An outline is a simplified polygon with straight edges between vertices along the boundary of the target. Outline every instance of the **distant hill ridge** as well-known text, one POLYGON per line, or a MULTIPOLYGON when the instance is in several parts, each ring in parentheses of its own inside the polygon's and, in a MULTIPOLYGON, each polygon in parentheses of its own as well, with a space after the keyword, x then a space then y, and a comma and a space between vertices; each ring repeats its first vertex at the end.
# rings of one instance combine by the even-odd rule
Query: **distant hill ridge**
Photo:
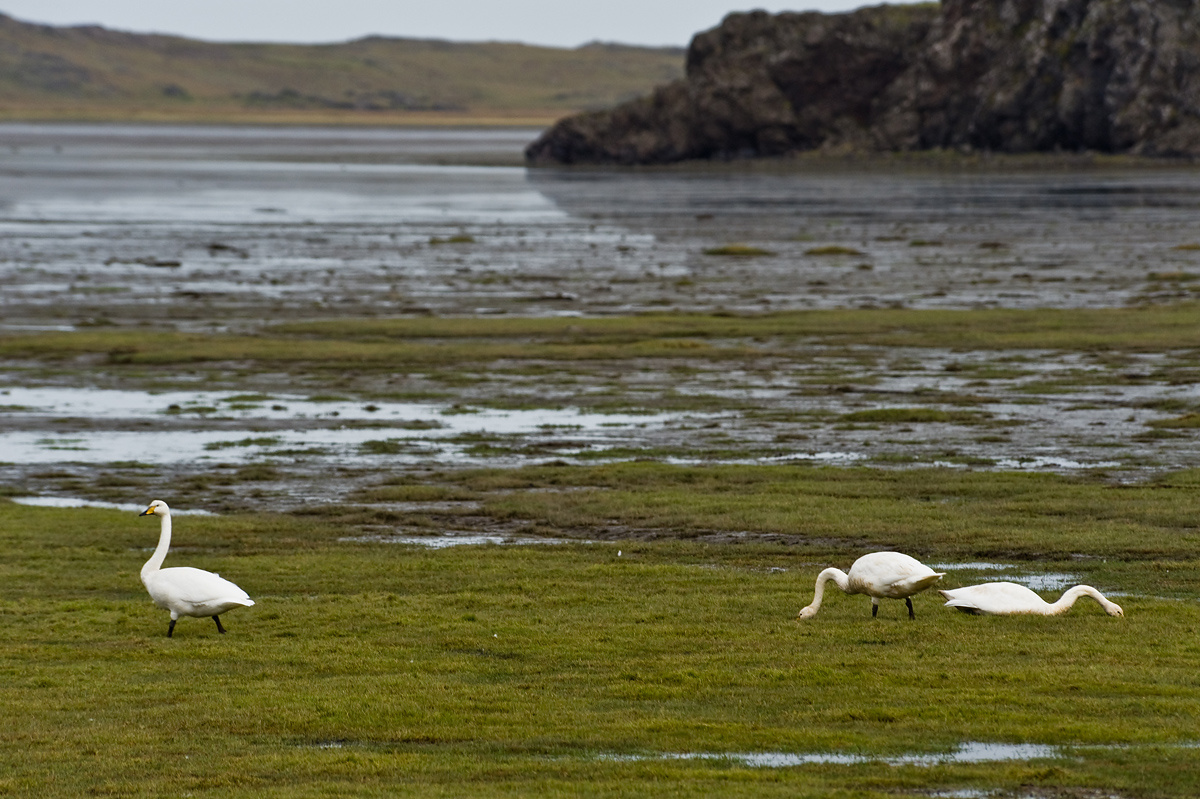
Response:
POLYGON ((59 27, 26 23, 0 13, 0 114, 8 118, 85 118, 147 115, 165 118, 191 118, 321 114, 364 117, 420 112, 543 116, 549 119, 579 110, 609 107, 683 75, 683 48, 651 48, 597 43, 569 49, 496 42, 468 43, 373 36, 339 44, 309 45, 206 42, 168 35, 127 33, 96 26, 59 27))
POLYGON ((1195 0, 945 0, 935 3, 871 7, 843 14, 753 12, 729 15, 719 27, 697 35, 689 48, 686 77, 610 111, 585 114, 563 120, 526 150, 532 163, 652 164, 694 159, 778 156, 811 151, 838 153, 897 152, 942 149, 1015 153, 1088 152, 1200 158, 1200 3, 1195 0))

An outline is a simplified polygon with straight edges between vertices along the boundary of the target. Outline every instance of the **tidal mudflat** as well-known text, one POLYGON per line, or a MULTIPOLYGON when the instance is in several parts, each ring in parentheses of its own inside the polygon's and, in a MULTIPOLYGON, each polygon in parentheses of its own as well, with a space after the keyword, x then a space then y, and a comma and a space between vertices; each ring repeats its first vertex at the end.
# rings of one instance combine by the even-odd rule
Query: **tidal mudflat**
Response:
POLYGON ((953 337, 917 347, 880 343, 853 334, 672 336, 664 347, 555 359, 525 344, 587 340, 572 320, 633 318, 650 313, 722 318, 815 310, 1080 310, 1176 307, 1200 297, 1199 172, 1181 168, 980 168, 964 171, 900 165, 884 171, 809 165, 622 172, 527 170, 516 164, 532 130, 415 131, 27 125, 0 125, 0 331, 10 345, 0 366, 0 473, 9 491, 106 499, 183 489, 198 506, 230 510, 252 495, 259 507, 286 509, 340 501, 379 478, 446 468, 651 458, 671 463, 795 463, 1079 472, 1132 481, 1196 463, 1200 364, 1187 342, 1126 345, 968 345, 953 337), (393 338, 427 346, 425 360, 387 363, 297 357, 316 339, 379 341, 389 333, 309 327, 346 319, 413 319, 417 326, 393 338), (291 324, 288 358, 220 351, 225 336, 265 339, 291 324), (446 321, 549 319, 543 336, 490 328, 454 333, 446 321), (146 356, 149 339, 158 334, 209 336, 185 355, 146 356), (30 350, 18 344, 42 334, 60 334, 75 344, 30 350), (444 323, 422 333, 421 319, 444 323))
POLYGON ((865 168, 795 165, 630 172, 533 170, 490 163, 515 162, 533 130, 420 131, 19 125, 0 125, 1 218, 5 327, 149 322, 184 329, 253 329, 269 320, 388 314, 618 314, 654 310, 725 312, 858 307, 1102 307, 1197 297, 1200 250, 1193 219, 1200 204, 1200 174, 1185 168, 982 168, 964 171, 895 167, 882 174, 865 168))

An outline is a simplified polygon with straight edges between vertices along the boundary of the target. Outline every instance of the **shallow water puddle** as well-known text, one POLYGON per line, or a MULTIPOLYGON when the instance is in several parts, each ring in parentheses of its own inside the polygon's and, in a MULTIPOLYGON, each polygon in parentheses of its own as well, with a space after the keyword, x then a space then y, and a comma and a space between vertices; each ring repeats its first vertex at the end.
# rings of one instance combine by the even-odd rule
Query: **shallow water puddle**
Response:
MULTIPOLYGON (((770 752, 748 753, 685 753, 642 756, 613 757, 608 759, 633 761, 657 759, 664 760, 708 760, 731 761, 753 768, 783 768, 807 765, 850 765, 883 764, 894 766, 934 767, 943 765, 1025 761, 1068 758, 1073 752, 1126 750, 1132 747, 1121 744, 1108 744, 1073 746, 1058 746, 1032 743, 1018 744, 983 742, 965 742, 950 752, 931 754, 907 754, 892 757, 833 753, 788 753, 770 752)), ((1186 742, 1160 745, 1167 749, 1196 749, 1198 744, 1186 742)))
POLYGON ((382 454, 397 462, 418 462, 433 456, 470 463, 471 436, 532 436, 558 430, 566 431, 579 446, 559 450, 565 456, 600 447, 648 428, 660 428, 697 414, 594 413, 578 409, 499 410, 426 403, 351 400, 338 398, 181 391, 159 393, 81 388, 9 388, 0 391, 0 412, 11 419, 33 420, 39 429, 0 431, 0 451, 5 461, 34 464, 61 462, 99 463, 129 461, 158 464, 208 460, 235 462, 271 457, 320 456, 376 463, 382 454), (107 422, 107 429, 85 429, 49 435, 43 421, 60 419, 107 422), (128 429, 149 424, 173 429, 128 429), (246 423, 245 427, 226 426, 230 421, 246 423))
MULTIPOLYGON (((14 503, 28 506, 58 508, 98 508, 140 513, 145 509, 151 500, 140 504, 97 501, 66 497, 25 496, 8 498, 14 503)), ((207 516, 217 515, 209 511, 201 509, 183 509, 171 508, 171 515, 176 516, 196 515, 207 516)))
MULTIPOLYGON (((265 458, 326 457, 340 462, 379 463, 382 456, 392 465, 428 462, 430 458, 453 461, 461 465, 496 462, 494 458, 473 457, 463 451, 468 446, 450 442, 430 440, 432 433, 399 435, 402 431, 365 429, 272 430, 269 436, 247 428, 239 430, 138 432, 124 431, 106 431, 79 433, 64 438, 50 438, 41 433, 0 433, 0 451, 6 461, 27 464, 137 462, 147 464, 164 464, 189 462, 236 463, 265 458), (393 442, 405 439, 419 442, 425 446, 410 453, 379 455, 357 449, 382 438, 393 442), (322 447, 340 448, 336 453, 322 447)), ((565 456, 576 453, 563 449, 559 454, 565 456)))
POLYGON ((13 386, 0 390, 0 408, 12 413, 102 419, 174 416, 208 419, 260 419, 276 421, 326 419, 422 423, 458 432, 476 429, 486 424, 490 431, 498 433, 523 432, 541 426, 570 426, 593 427, 636 423, 665 415, 609 414, 588 414, 573 409, 559 410, 497 411, 427 403, 356 400, 338 397, 250 394, 231 392, 182 391, 154 392, 85 388, 26 388, 13 386))
POLYGON ((1019 572, 1020 567, 1010 564, 983 562, 969 562, 967 563, 947 563, 929 564, 932 569, 951 573, 965 571, 997 571, 1002 573, 994 575, 989 574, 986 579, 979 582, 995 582, 1004 581, 1017 583, 1036 591, 1060 591, 1077 584, 1082 580, 1078 574, 1067 573, 1023 574, 1019 572))
POLYGON ((425 535, 387 535, 381 534, 338 538, 339 542, 348 543, 378 543, 420 546, 432 549, 441 549, 456 546, 473 546, 492 545, 515 546, 540 545, 561 545, 579 543, 595 543, 590 541, 549 538, 523 537, 514 537, 499 535, 457 534, 425 535))
POLYGON ((995 464, 998 468, 1009 470, 1041 469, 1074 470, 1116 468, 1122 464, 1118 461, 1107 461, 1083 462, 1061 457, 1021 457, 1017 458, 1002 458, 997 460, 995 464))
POLYGON ((703 760, 728 761, 755 768, 783 768, 807 765, 848 765, 885 764, 895 766, 930 767, 947 764, 1037 760, 1066 757, 1061 747, 1038 744, 1015 744, 966 742, 952 752, 933 754, 913 754, 890 757, 832 753, 794 753, 772 752, 744 753, 679 753, 648 756, 636 755, 603 758, 622 761, 665 760, 703 760))
MULTIPOLYGON (((833 464, 849 464, 864 460, 867 456, 861 453, 846 451, 835 451, 826 450, 822 451, 789 453, 785 455, 756 458, 736 459, 723 459, 721 463, 740 464, 762 464, 804 462, 813 462, 833 464)), ((700 458, 666 457, 661 460, 669 465, 693 466, 713 463, 713 458, 700 458)))
POLYGON ((1023 575, 1008 577, 1012 582, 1018 582, 1035 591, 1062 591, 1081 582, 1082 578, 1078 575, 1065 573, 1048 573, 1050 574, 1023 575))

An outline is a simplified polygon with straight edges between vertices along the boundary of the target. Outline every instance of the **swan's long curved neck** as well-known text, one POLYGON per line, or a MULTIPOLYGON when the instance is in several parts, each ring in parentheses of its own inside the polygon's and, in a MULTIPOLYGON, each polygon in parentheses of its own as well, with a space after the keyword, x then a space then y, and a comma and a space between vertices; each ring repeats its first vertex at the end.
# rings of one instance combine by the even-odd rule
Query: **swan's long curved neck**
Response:
POLYGON ((1107 610, 1111 604, 1098 590, 1086 585, 1078 585, 1065 592, 1061 598, 1049 606, 1049 615, 1058 615, 1064 613, 1072 607, 1079 598, 1086 596, 1093 599, 1107 610))
POLYGON ((822 603, 826 584, 831 580, 844 592, 849 592, 849 579, 846 573, 836 568, 831 567, 824 570, 818 575, 815 585, 814 600, 808 607, 813 612, 819 609, 822 603))
POLYGON ((144 582, 148 576, 158 571, 164 561, 170 547, 172 526, 170 514, 168 514, 161 516, 161 529, 159 542, 153 554, 141 569, 141 578, 144 582))

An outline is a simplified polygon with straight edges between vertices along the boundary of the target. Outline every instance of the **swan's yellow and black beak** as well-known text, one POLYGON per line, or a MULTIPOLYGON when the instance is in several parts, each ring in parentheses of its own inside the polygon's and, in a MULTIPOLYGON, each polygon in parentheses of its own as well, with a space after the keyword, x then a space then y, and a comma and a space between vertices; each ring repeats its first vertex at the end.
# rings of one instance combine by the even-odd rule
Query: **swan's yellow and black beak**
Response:
POLYGON ((139 516, 153 515, 154 510, 153 507, 151 507, 146 509, 146 510, 139 514, 139 516))

